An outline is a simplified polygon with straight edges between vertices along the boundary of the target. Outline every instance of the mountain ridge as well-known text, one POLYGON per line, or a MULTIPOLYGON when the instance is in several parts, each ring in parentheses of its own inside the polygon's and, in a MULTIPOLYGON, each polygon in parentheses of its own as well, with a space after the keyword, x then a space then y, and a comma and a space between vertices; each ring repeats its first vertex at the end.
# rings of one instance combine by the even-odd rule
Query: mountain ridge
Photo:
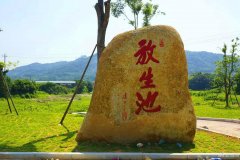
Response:
MULTIPOLYGON (((25 66, 21 66, 9 71, 8 74, 12 79, 28 79, 40 81, 69 80, 78 80, 80 77, 89 58, 88 56, 81 56, 81 57, 69 62, 65 61, 61 61, 52 63, 44 63, 46 64, 38 63, 33 63, 25 66)), ((200 52, 194 51, 186 51, 186 56, 188 64, 188 70, 189 74, 198 72, 211 73, 215 70, 215 62, 222 59, 222 54, 212 53, 213 52, 199 51, 200 52)), ((97 67, 97 56, 95 53, 94 55, 85 76, 86 80, 94 81, 96 73, 97 67)))

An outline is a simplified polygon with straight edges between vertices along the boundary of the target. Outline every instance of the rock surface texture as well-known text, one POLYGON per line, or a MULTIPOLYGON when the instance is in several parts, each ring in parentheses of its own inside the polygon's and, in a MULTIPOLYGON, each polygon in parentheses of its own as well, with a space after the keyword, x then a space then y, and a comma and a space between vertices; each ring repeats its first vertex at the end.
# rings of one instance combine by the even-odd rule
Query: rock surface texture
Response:
POLYGON ((188 87, 188 78, 187 65, 183 42, 176 30, 171 27, 163 25, 148 27, 124 33, 117 36, 112 40, 102 54, 99 62, 94 91, 89 109, 76 139, 78 142, 87 140, 98 141, 98 140, 124 144, 127 143, 158 141, 162 139, 169 141, 184 142, 192 142, 195 136, 196 124, 196 119, 188 87))

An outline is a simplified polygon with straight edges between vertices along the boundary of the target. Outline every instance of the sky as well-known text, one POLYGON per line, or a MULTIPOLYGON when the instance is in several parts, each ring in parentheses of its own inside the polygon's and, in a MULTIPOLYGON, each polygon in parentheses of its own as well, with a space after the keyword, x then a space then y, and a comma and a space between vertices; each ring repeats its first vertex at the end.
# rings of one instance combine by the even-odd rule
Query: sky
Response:
MULTIPOLYGON (((0 27, 3 31, 0 34, 0 61, 3 61, 3 54, 7 55, 7 61, 18 62, 18 66, 24 65, 37 62, 42 63, 49 63, 59 61, 71 61, 85 55, 89 56, 96 43, 97 31, 97 20, 94 6, 97 0, 6 0, 0 0, 0 27)), ((195 51, 207 51, 217 53, 221 52, 220 48, 237 36, 240 36, 240 12, 239 8, 240 4, 240 0, 152 0, 153 4, 158 4, 160 11, 166 12, 166 15, 157 15, 151 20, 151 25, 169 25, 175 28, 180 34, 186 50, 195 51)), ((117 18, 111 16, 109 22, 106 35, 106 45, 111 41, 113 37, 120 33, 134 29, 123 17, 117 18)), ((127 11, 130 18, 132 13, 127 11)))

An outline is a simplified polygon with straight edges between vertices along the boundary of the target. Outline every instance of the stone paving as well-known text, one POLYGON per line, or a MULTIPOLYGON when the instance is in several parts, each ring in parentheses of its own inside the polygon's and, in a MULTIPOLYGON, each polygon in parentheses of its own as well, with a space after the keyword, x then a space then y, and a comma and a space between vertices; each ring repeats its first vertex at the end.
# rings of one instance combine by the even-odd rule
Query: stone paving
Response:
POLYGON ((219 133, 235 137, 240 138, 240 125, 239 123, 227 122, 220 121, 206 120, 197 120, 197 128, 204 129, 218 133, 219 133))

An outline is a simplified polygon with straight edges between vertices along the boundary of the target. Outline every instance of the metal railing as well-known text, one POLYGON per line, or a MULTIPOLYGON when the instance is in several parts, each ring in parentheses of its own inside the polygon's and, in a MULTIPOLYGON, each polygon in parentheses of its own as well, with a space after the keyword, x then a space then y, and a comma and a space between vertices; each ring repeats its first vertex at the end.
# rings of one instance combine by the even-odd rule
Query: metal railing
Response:
POLYGON ((152 160, 159 159, 165 159, 172 160, 176 159, 181 160, 207 160, 211 159, 216 160, 240 160, 240 153, 140 153, 132 152, 134 153, 128 152, 117 153, 113 152, 86 152, 80 153, 70 152, 72 153, 66 152, 0 152, 0 159, 9 160, 13 159, 24 160, 41 160, 45 159, 54 160, 58 159, 59 160, 113 160, 144 160, 148 159, 152 160))

